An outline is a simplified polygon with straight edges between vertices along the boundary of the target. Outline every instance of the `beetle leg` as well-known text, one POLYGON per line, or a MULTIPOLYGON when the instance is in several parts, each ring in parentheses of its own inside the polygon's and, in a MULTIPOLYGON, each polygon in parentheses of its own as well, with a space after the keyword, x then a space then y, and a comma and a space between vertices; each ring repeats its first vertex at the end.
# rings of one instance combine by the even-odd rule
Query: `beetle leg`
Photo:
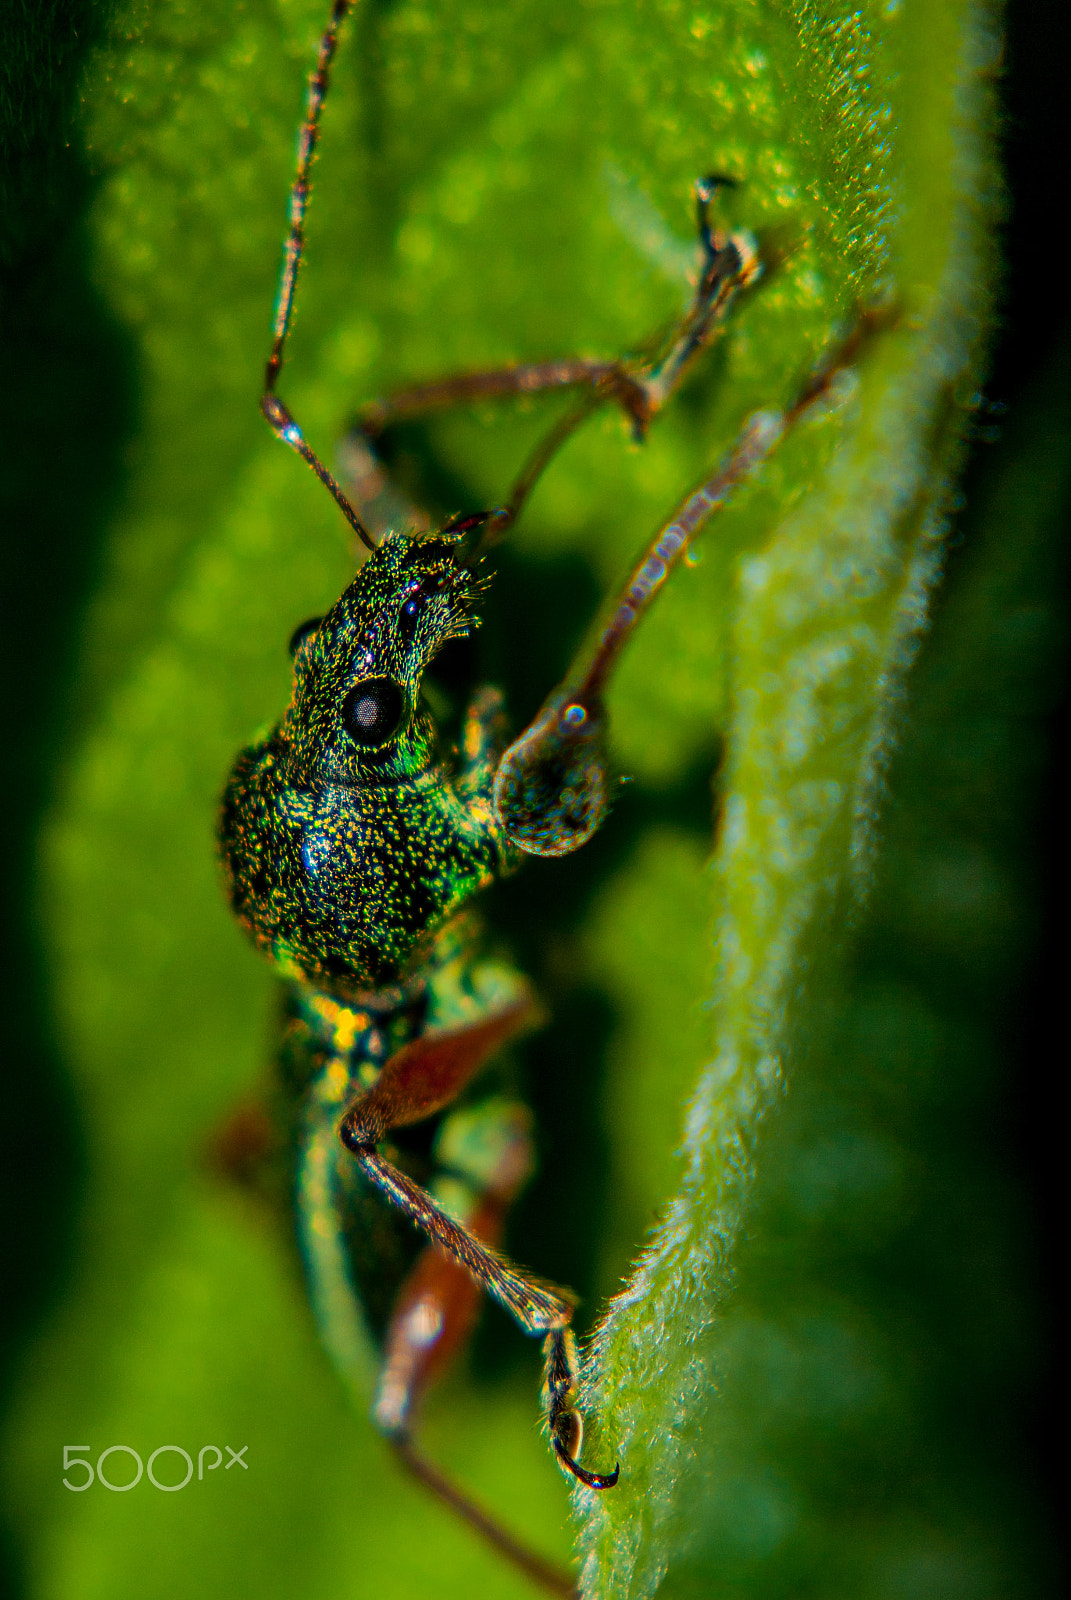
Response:
POLYGON ((708 345, 723 322, 730 305, 740 291, 754 282, 762 270, 756 244, 751 235, 744 231, 728 236, 712 230, 709 219, 710 208, 719 186, 736 186, 726 177, 712 176, 698 180, 694 186, 697 211, 697 226, 703 262, 692 306, 681 320, 671 344, 656 367, 644 373, 642 380, 648 422, 672 396, 695 357, 708 345))
POLYGON ((594 1474, 581 1467, 576 1459, 581 1451, 583 1435, 582 1415, 575 1405, 579 1383, 579 1364, 574 1336, 570 1328, 565 1327, 549 1332, 544 1342, 545 1371, 543 1397, 552 1444, 558 1459, 563 1468, 592 1490, 603 1490, 614 1486, 618 1480, 620 1468, 616 1465, 610 1474, 594 1474))
POLYGON ((482 550, 497 542, 517 518, 545 468, 582 422, 609 402, 619 403, 635 432, 643 433, 650 413, 644 389, 623 361, 598 362, 575 359, 532 364, 464 374, 403 390, 363 408, 356 423, 347 431, 338 448, 339 469, 359 511, 374 535, 380 536, 386 527, 413 526, 421 530, 429 525, 424 513, 413 513, 406 498, 393 485, 375 452, 375 440, 393 424, 431 412, 484 399, 524 396, 555 390, 583 390, 581 402, 560 418, 529 455, 503 506, 498 508, 479 544, 482 550))
POLYGON ((894 304, 864 312, 846 339, 826 353, 786 410, 756 412, 748 419, 726 457, 655 536, 605 613, 607 619, 594 644, 579 655, 564 682, 553 691, 533 720, 504 753, 494 784, 494 805, 508 837, 519 848, 535 855, 560 855, 582 846, 601 823, 609 807, 609 782, 605 749, 605 690, 621 652, 665 582, 709 521, 725 504, 736 487, 754 473, 787 434, 810 411, 829 398, 838 379, 876 333, 893 325, 898 314, 894 304))
POLYGON ((396 423, 434 412, 490 399, 523 397, 555 390, 580 388, 599 389, 607 400, 616 400, 630 417, 643 398, 638 385, 622 361, 596 361, 583 358, 566 358, 452 375, 402 389, 362 406, 353 428, 373 439, 396 423))
MULTIPOLYGON (((524 996, 470 1026, 419 1036, 394 1054, 369 1092, 350 1107, 339 1128, 340 1139, 354 1157, 363 1175, 439 1249, 470 1277, 475 1284, 508 1311, 526 1333, 555 1335, 569 1329, 575 1302, 569 1292, 542 1281, 497 1252, 451 1215, 423 1188, 377 1151, 377 1145, 388 1129, 416 1123, 448 1106, 493 1051, 531 1020, 534 1004, 524 996)), ((580 1444, 580 1417, 573 1407, 576 1385, 575 1347, 571 1335, 546 1343, 546 1407, 555 1450, 560 1463, 591 1487, 611 1487, 617 1472, 605 1478, 585 1472, 574 1459, 580 1444)))
MULTIPOLYGON (((421 1254, 401 1288, 388 1329, 373 1414, 406 1470, 522 1571, 548 1591, 574 1598, 577 1592, 571 1576, 526 1547, 422 1455, 413 1442, 413 1425, 419 1400, 469 1335, 480 1310, 481 1293, 470 1274, 430 1244, 421 1254)), ((436 1160, 450 1170, 450 1182, 470 1198, 465 1217, 470 1231, 488 1245, 498 1244, 508 1209, 533 1167, 529 1112, 522 1106, 496 1101, 448 1116, 436 1141, 436 1160)))
POLYGON ((589 381, 589 391, 572 411, 566 413, 534 448, 511 490, 505 505, 491 521, 481 544, 484 549, 501 539, 520 512, 544 470, 574 431, 595 411, 611 400, 618 402, 630 422, 633 442, 642 443, 651 421, 673 395, 696 356, 712 341, 738 292, 756 279, 761 267, 752 237, 742 233, 727 237, 712 233, 706 217, 717 185, 728 180, 710 178, 696 184, 704 263, 693 304, 677 326, 668 349, 656 363, 620 362, 607 364, 604 374, 589 381))
POLYGON ((545 1369, 544 1402, 554 1450, 561 1466, 590 1488, 607 1489, 617 1483, 618 1467, 606 1475, 590 1473, 576 1462, 582 1439, 582 1419, 575 1407, 578 1368, 575 1341, 569 1327, 575 1303, 568 1292, 539 1280, 482 1243, 471 1231, 457 1223, 418 1185, 372 1148, 357 1142, 359 1132, 350 1128, 343 1123, 343 1138, 367 1178, 483 1290, 505 1308, 526 1332, 547 1334, 544 1344, 545 1369))
POLYGON ((661 352, 655 360, 637 356, 609 361, 567 358, 453 375, 405 388, 365 405, 340 446, 344 475, 374 534, 387 525, 396 525, 402 501, 389 485, 371 444, 392 425, 442 410, 486 400, 527 396, 559 390, 582 390, 581 402, 562 416, 532 450, 503 505, 490 522, 479 546, 484 550, 500 540, 517 517, 546 467, 575 431, 594 412, 610 402, 620 407, 637 442, 644 440, 650 422, 676 390, 690 364, 720 329, 732 300, 759 275, 760 263, 754 242, 746 232, 727 236, 711 230, 708 211, 719 186, 733 184, 729 178, 707 177, 695 183, 698 233, 703 257, 693 303, 681 319, 667 342, 658 334, 640 347, 661 352))
POLYGON ((537 1335, 569 1325, 575 1301, 569 1293, 526 1272, 483 1243, 439 1206, 432 1196, 376 1150, 367 1133, 349 1117, 343 1123, 340 1135, 367 1179, 433 1243, 458 1263, 489 1296, 503 1306, 526 1332, 537 1335))
MULTIPOLYGON (((399 1291, 385 1341, 385 1352, 373 1414, 384 1433, 397 1438, 408 1437, 415 1408, 423 1392, 437 1378, 470 1333, 480 1310, 481 1294, 471 1275, 450 1258, 429 1244, 418 1259, 399 1291)), ((435 1156, 440 1175, 432 1187, 447 1185, 453 1209, 461 1214, 469 1231, 490 1248, 499 1245, 509 1207, 531 1174, 535 1163, 530 1132, 531 1115, 523 1105, 495 1099, 482 1105, 452 1113, 445 1119, 436 1141, 435 1156)))
POLYGON ((477 690, 467 708, 461 734, 459 750, 461 761, 456 783, 457 790, 467 805, 485 804, 490 807, 495 776, 502 753, 508 741, 508 724, 504 708, 504 697, 498 688, 485 685, 477 690))
MULTIPOLYGON (((372 1417, 406 1470, 504 1557, 549 1593, 579 1600, 570 1574, 525 1545, 419 1452, 411 1439, 412 1416, 421 1395, 465 1337, 479 1309, 479 1291, 466 1272, 429 1245, 402 1285, 388 1331, 372 1417)), ((367 1391, 371 1347, 353 1285, 347 1236, 346 1201, 339 1189, 338 1146, 332 1121, 322 1121, 315 1110, 307 1119, 297 1174, 298 1231, 308 1279, 310 1300, 323 1344, 352 1396, 362 1401, 367 1391)), ((498 1104, 502 1138, 491 1182, 498 1187, 480 1198, 470 1221, 476 1229, 499 1230, 510 1197, 523 1183, 531 1166, 525 1109, 498 1104)), ((444 1133, 455 1119, 447 1118, 444 1133)))
POLYGON ((532 1022, 536 1011, 531 996, 524 994, 467 1026, 423 1034, 398 1050, 385 1065, 372 1088, 347 1111, 339 1129, 340 1139, 356 1160, 365 1176, 435 1244, 456 1262, 530 1334, 542 1333, 567 1324, 572 1314, 572 1297, 523 1273, 451 1217, 429 1194, 375 1149, 387 1130, 417 1123, 448 1107, 495 1050, 532 1022))
POLYGON ((421 1484, 479 1534, 497 1551, 547 1591, 564 1596, 568 1600, 580 1600, 580 1592, 569 1574, 524 1545, 415 1449, 406 1436, 390 1440, 399 1461, 421 1484))
POLYGON ((496 1051, 510 1039, 532 1028, 540 1019, 537 1003, 528 988, 516 980, 498 1004, 472 1021, 457 1026, 425 1031, 390 1055, 371 1088, 349 1107, 339 1132, 346 1147, 374 1147, 388 1129, 414 1125, 447 1108, 496 1051))
POLYGON ((498 509, 479 545, 484 550, 500 540, 518 516, 546 467, 580 425, 608 402, 617 403, 630 423, 634 439, 641 442, 652 419, 668 402, 696 357, 713 340, 738 292, 753 283, 762 269, 753 239, 746 232, 727 236, 711 229, 708 213, 718 188, 733 183, 726 177, 712 176, 696 181, 697 228, 704 259, 693 302, 657 363, 568 359, 462 374, 403 389, 364 407, 339 448, 344 474, 359 511, 377 537, 389 526, 427 527, 429 522, 393 486, 374 452, 372 442, 393 423, 480 400, 530 395, 558 389, 586 390, 579 404, 562 416, 530 453, 503 506, 498 509))
MULTIPOLYGON (((760 270, 757 252, 749 234, 727 236, 711 231, 709 210, 719 186, 736 186, 730 178, 712 175, 696 182, 697 228, 703 259, 693 304, 681 320, 667 352, 654 368, 638 359, 597 360, 567 358, 457 374, 404 388, 362 406, 352 432, 374 439, 393 424, 437 411, 491 399, 526 396, 562 389, 587 389, 598 396, 598 403, 616 402, 641 438, 651 417, 665 402, 692 356, 706 343, 736 290, 754 280, 760 270)), ((663 342, 657 337, 644 344, 653 345, 663 342)))

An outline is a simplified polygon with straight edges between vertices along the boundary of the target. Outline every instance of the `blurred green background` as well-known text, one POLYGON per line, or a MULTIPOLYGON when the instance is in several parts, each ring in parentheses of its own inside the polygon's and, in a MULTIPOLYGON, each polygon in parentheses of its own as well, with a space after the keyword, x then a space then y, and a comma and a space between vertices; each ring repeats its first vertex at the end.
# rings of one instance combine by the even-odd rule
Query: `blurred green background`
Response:
MULTIPOLYGON (((351 1417, 312 1335, 286 1237, 210 1170, 212 1132, 262 1078, 271 1049, 272 984, 230 924, 213 875, 211 812, 231 753, 286 695, 288 631, 338 592, 352 559, 328 498, 268 433, 255 411, 301 92, 323 8, 312 0, 160 6, 16 5, 5 10, 2 91, 3 546, 7 706, 4 1212, 5 1584, 18 1596, 524 1593, 526 1589, 403 1483, 363 1419, 351 1417), (249 1445, 249 1465, 167 1497, 143 1483, 128 1496, 62 1488, 62 1445, 249 1445)), ((625 1394, 629 1327, 607 1336, 601 1454, 634 1430, 620 1493, 586 1529, 596 1593, 1016 1597, 1053 1588, 1045 1449, 1052 1368, 1044 1306, 1055 1246, 1056 1121, 1049 1112, 1064 852, 1052 752, 1064 726, 1059 600, 1068 494, 1069 330, 1044 254, 1062 137, 1063 19, 1020 2, 1008 12, 1000 137, 1011 191, 996 337, 980 409, 931 630, 901 692, 911 619, 855 681, 829 690, 833 772, 869 779, 862 727, 897 724, 875 866, 858 869, 846 821, 795 877, 834 888, 789 961, 781 1044, 793 1091, 761 1131, 743 1118, 755 1170, 727 1313, 709 1321, 733 1276, 720 1267, 658 1341, 649 1299, 630 1322, 680 1414, 672 1426, 625 1394)), ((877 352, 848 422, 883 469, 879 396, 911 384, 925 340, 926 257, 996 229, 1001 209, 984 169, 990 118, 973 125, 984 181, 965 206, 949 130, 958 7, 555 6, 377 3, 351 19, 328 112, 285 397, 326 454, 355 402, 394 382, 485 362, 571 352, 614 354, 675 315, 687 290, 690 179, 713 165, 747 180, 728 206, 780 262, 640 455, 608 418, 569 447, 504 555, 483 631, 442 665, 448 699, 485 676, 505 684, 516 716, 530 715, 622 565, 757 405, 783 403, 839 320, 892 276, 916 321, 877 352)), ((727 918, 726 836, 709 874, 713 773, 720 807, 753 795, 745 704, 776 718, 780 634, 750 635, 741 564, 808 509, 837 533, 836 415, 793 442, 658 606, 615 699, 617 753, 632 782, 603 834, 574 861, 532 866, 493 898, 491 925, 536 979, 554 1018, 520 1062, 540 1120, 541 1173, 519 1207, 509 1247, 544 1274, 576 1286, 587 1330, 678 1188, 684 1107, 724 1021, 708 930, 727 918)), ((569 1498, 536 1430, 537 1352, 489 1313, 469 1360, 428 1408, 429 1449, 547 1552, 570 1549, 569 1498)), ((504 410, 407 429, 393 443, 396 471, 441 512, 494 502, 546 413, 504 410)), ((933 479, 951 459, 932 422, 907 419, 933 479)), ((808 603, 820 611, 838 546, 818 544, 808 603)))

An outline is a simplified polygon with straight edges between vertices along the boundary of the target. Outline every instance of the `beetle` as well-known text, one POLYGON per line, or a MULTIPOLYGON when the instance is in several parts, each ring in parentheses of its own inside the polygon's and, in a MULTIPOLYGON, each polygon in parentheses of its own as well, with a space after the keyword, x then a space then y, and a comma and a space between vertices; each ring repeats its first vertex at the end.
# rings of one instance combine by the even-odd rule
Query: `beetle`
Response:
POLYGON ((481 688, 467 710, 457 753, 446 750, 421 683, 442 646, 472 630, 486 585, 484 557, 518 517, 536 481, 573 430, 602 405, 618 405, 638 441, 761 270, 750 234, 724 235, 711 224, 711 205, 726 177, 708 176, 695 185, 701 268, 691 307, 651 358, 613 361, 561 360, 451 377, 404 390, 366 408, 347 440, 345 486, 326 468, 278 392, 302 255, 311 171, 334 51, 351 0, 334 0, 308 91, 261 410, 278 437, 303 459, 329 491, 368 555, 333 608, 294 631, 292 701, 273 731, 239 754, 222 799, 218 839, 231 904, 242 925, 284 980, 284 1027, 279 1057, 293 1200, 312 1304, 324 1343, 344 1376, 353 1370, 365 1305, 385 1351, 372 1417, 411 1471, 522 1570, 552 1592, 573 1593, 572 1580, 526 1549, 422 1457, 412 1440, 419 1395, 471 1327, 482 1293, 499 1302, 525 1332, 543 1339, 543 1411, 552 1449, 562 1469, 593 1491, 611 1491, 620 1473, 584 1465, 571 1293, 538 1279, 497 1251, 505 1214, 533 1166, 527 1112, 515 1099, 466 1093, 502 1046, 538 1021, 538 1005, 524 978, 486 953, 471 901, 528 856, 562 856, 584 845, 606 817, 613 791, 604 702, 606 685, 626 643, 697 533, 803 413, 824 398, 867 332, 866 318, 804 384, 791 408, 750 417, 728 456, 658 532, 608 609, 605 627, 522 733, 509 742, 501 695, 481 688), (374 443, 392 422, 453 404, 553 390, 575 391, 579 401, 533 452, 504 504, 427 529, 385 484, 374 443), (435 1127, 434 1146, 406 1146, 407 1129, 435 1127), (394 1229, 427 1242, 414 1262, 394 1229), (394 1254, 400 1289, 380 1265, 394 1254))

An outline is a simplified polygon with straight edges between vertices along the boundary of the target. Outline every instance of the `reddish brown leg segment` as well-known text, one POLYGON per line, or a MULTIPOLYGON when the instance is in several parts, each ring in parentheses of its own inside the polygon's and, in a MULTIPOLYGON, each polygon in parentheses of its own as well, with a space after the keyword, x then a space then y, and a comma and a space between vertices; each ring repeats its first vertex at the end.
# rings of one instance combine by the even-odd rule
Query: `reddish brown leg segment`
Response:
POLYGON ((593 648, 580 655, 564 682, 553 691, 531 724, 504 753, 497 770, 494 793, 495 808, 514 843, 533 854, 564 854, 582 845, 603 821, 609 804, 604 741, 605 724, 604 691, 620 655, 665 582, 698 535, 727 502, 734 489, 755 471, 799 420, 830 395, 837 378, 855 360, 869 338, 896 321, 895 307, 865 313, 847 338, 830 350, 785 411, 758 412, 748 419, 727 456, 656 535, 608 609, 608 619, 593 648), (570 796, 568 808, 561 804, 562 795, 570 796))
MULTIPOLYGON (((577 1592, 570 1574, 530 1550, 419 1452, 413 1440, 416 1415, 422 1395, 469 1336, 478 1315, 483 1295, 469 1273, 431 1244, 423 1252, 400 1290, 385 1342, 385 1351, 373 1416, 409 1472, 504 1557, 546 1591, 573 1598, 577 1592)), ((504 1142, 494 1170, 486 1176, 487 1187, 468 1220, 469 1230, 489 1247, 499 1242, 510 1203, 531 1172, 533 1158, 527 1117, 517 1116, 513 1136, 504 1142)))
POLYGON ((356 427, 372 438, 393 424, 436 411, 489 399, 532 395, 560 389, 584 387, 603 390, 605 399, 617 399, 629 416, 645 410, 642 387, 619 361, 601 362, 577 358, 567 358, 453 375, 402 389, 361 408, 356 427))
POLYGON ((391 1441, 398 1458, 410 1473, 441 1502, 457 1515, 501 1555, 546 1591, 575 1600, 579 1600, 579 1592, 570 1575, 519 1542, 488 1513, 459 1489, 405 1439, 399 1438, 391 1441))
MULTIPOLYGON (((375 1085, 350 1108, 340 1126, 340 1137, 368 1180, 483 1291, 499 1302, 527 1333, 552 1335, 544 1345, 546 1368, 544 1398, 555 1451, 562 1466, 593 1488, 610 1487, 616 1480, 616 1472, 606 1477, 585 1472, 576 1462, 581 1436, 580 1416, 574 1409, 577 1363, 572 1336, 554 1338, 568 1329, 574 1306, 573 1296, 518 1267, 445 1212, 432 1196, 375 1149, 387 1130, 417 1122, 448 1106, 500 1044, 530 1023, 534 1011, 530 999, 522 999, 465 1028, 423 1036, 404 1047, 387 1063, 375 1085)), ((422 1379, 418 1363, 407 1381, 416 1387, 422 1379)))
POLYGON ((642 440, 653 417, 665 406, 696 357, 715 337, 735 296, 758 276, 759 261, 748 235, 725 236, 711 230, 708 213, 718 187, 731 180, 708 177, 696 183, 698 233, 704 259, 693 302, 667 342, 664 338, 645 342, 660 349, 656 360, 638 358, 606 361, 569 358, 453 375, 405 388, 365 406, 343 444, 343 451, 359 464, 358 475, 368 476, 362 449, 393 424, 441 410, 485 400, 527 396, 558 390, 583 390, 579 404, 558 421, 534 449, 514 483, 507 500, 489 524, 481 544, 484 549, 499 541, 518 516, 545 468, 577 428, 598 409, 611 402, 620 406, 637 441, 642 440))

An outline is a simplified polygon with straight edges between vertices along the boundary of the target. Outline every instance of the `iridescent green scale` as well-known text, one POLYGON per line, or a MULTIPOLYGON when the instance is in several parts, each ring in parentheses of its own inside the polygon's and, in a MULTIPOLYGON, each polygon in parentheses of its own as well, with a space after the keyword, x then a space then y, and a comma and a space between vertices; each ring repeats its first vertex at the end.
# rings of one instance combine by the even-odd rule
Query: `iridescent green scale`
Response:
MULTIPOLYGON (((367 1389, 372 1346, 384 1339, 399 1287, 421 1252, 421 1240, 400 1212, 385 1205, 363 1179, 337 1133, 347 1107, 374 1088, 387 1061, 431 1027, 446 1032, 518 998, 518 981, 508 968, 476 959, 466 939, 456 935, 442 940, 439 956, 408 989, 385 992, 358 1007, 301 984, 286 982, 278 1062, 296 1229, 321 1337, 356 1395, 367 1389)), ((493 1075, 479 1091, 418 1128, 416 1141, 393 1142, 391 1153, 399 1168, 425 1187, 462 1226, 470 1221, 505 1164, 518 1184, 530 1172, 529 1113, 516 1101, 503 1095, 493 1075)))
POLYGON ((234 911, 282 973, 351 1000, 399 983, 429 960, 435 936, 477 891, 515 864, 517 856, 492 805, 492 787, 502 740, 499 700, 486 692, 474 704, 466 727, 463 765, 454 772, 444 758, 434 720, 419 694, 422 671, 443 643, 470 630, 478 584, 464 562, 464 534, 424 538, 392 532, 369 558, 331 611, 303 637, 296 652, 292 704, 266 740, 241 752, 224 795, 220 827, 221 849, 234 911))
MULTIPOLYGON (((321 1330, 328 1330, 335 1361, 347 1369, 366 1366, 369 1338, 382 1339, 398 1285, 421 1249, 418 1236, 398 1213, 383 1205, 357 1175, 338 1139, 336 1127, 348 1104, 373 1085, 387 1057, 416 1035, 423 1023, 424 997, 379 1011, 351 1006, 303 986, 287 983, 278 1059, 289 1154, 290 1186, 298 1237, 309 1283, 319 1303, 314 1307, 321 1330)), ((422 1179, 428 1174, 410 1167, 411 1176, 422 1179)))

